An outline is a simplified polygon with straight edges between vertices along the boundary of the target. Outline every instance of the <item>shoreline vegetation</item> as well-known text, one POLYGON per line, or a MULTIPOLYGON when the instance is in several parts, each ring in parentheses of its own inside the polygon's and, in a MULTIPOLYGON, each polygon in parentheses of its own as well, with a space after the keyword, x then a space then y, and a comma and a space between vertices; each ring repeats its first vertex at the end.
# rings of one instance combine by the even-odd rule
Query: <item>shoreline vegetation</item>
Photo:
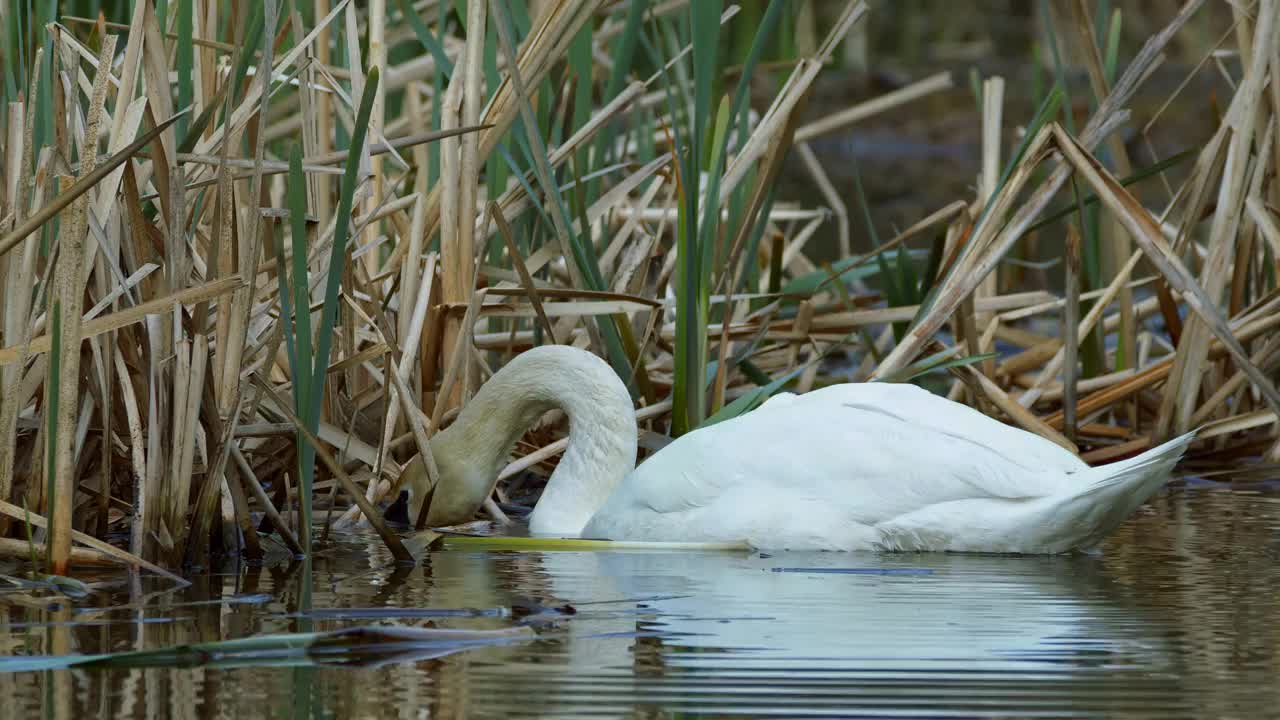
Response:
MULTIPOLYGON (((1040 2, 1046 84, 1031 118, 1007 117, 1003 77, 969 77, 980 124, 981 171, 971 195, 942 203, 890 238, 877 235, 855 159, 853 189, 836 187, 811 143, 961 86, 955 74, 932 75, 815 118, 808 108, 815 81, 866 39, 868 15, 893 9, 859 0, 824 3, 570 0, 394 0, 242 3, 217 0, 135 1, 118 24, 94 16, 99 3, 40 1, 0 7, 0 554, 64 576, 72 565, 125 564, 164 574, 209 566, 216 554, 312 553, 313 542, 367 520, 399 561, 412 555, 381 509, 398 494, 401 471, 496 368, 532 345, 572 342, 605 358, 634 394, 644 448, 749 410, 772 394, 849 381, 919 382, 1074 451, 1093 464, 1123 459, 1199 426, 1192 462, 1211 470, 1241 461, 1272 469, 1279 463, 1280 244, 1278 0, 1232 3, 1229 28, 1204 22, 1205 1, 1184 1, 1132 48, 1122 47, 1123 3, 1040 2), (1121 134, 1147 140, 1161 113, 1139 127, 1128 110, 1136 94, 1190 27, 1218 33, 1185 73, 1222 72, 1233 93, 1200 103, 1218 122, 1207 142, 1152 162, 1134 160, 1121 134), (1028 238, 1040 236, 1062 248, 1038 273, 1017 272, 1028 238), (812 181, 799 202, 779 186, 787 163, 812 181), (815 247, 823 231, 835 240, 834 261, 815 247)), ((504 506, 527 505, 563 447, 568 428, 555 416, 523 438, 486 511, 501 522, 504 506)))

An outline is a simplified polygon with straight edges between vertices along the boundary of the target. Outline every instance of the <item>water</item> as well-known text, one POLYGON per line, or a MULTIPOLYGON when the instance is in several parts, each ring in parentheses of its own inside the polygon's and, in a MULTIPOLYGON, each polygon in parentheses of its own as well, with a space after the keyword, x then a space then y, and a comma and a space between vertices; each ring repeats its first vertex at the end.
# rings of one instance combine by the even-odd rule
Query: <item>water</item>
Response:
POLYGON ((348 538, 317 559, 312 574, 312 614, 299 616, 302 566, 288 563, 203 577, 191 588, 167 593, 159 583, 115 585, 54 609, 35 606, 46 593, 0 591, 7 624, 0 628, 0 653, 111 652, 271 633, 391 623, 421 627, 495 629, 529 624, 533 637, 431 657, 363 667, 333 664, 341 655, 297 667, 179 668, 50 671, 0 674, 0 718, 498 717, 855 716, 950 717, 1280 717, 1280 495, 1202 487, 1163 495, 1144 508, 1096 555, 1072 557, 749 553, 559 553, 440 550, 415 569, 393 571, 374 537, 348 538))

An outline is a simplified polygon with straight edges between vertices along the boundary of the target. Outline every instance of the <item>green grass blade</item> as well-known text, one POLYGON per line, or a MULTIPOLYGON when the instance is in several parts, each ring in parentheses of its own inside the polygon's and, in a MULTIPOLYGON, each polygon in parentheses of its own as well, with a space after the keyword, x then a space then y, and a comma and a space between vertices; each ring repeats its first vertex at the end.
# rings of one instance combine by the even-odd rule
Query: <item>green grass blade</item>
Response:
MULTIPOLYGON (((685 281, 695 276, 696 267, 689 267, 698 259, 691 246, 696 236, 696 218, 697 188, 690 189, 688 185, 698 177, 689 151, 680 151, 675 156, 677 216, 675 225, 677 262, 674 280, 677 303, 675 348, 676 354, 673 370, 673 408, 671 432, 677 436, 697 427, 691 416, 691 389, 702 387, 702 375, 693 359, 695 343, 690 330, 691 309, 688 298, 694 297, 685 281)), ((641 35, 639 40, 662 79, 669 114, 673 121, 668 128, 676 148, 688 149, 685 139, 687 132, 680 120, 682 105, 677 99, 677 83, 673 80, 661 54, 645 35, 641 35)), ((654 19, 655 33, 661 35, 662 27, 659 20, 654 19)))
POLYGON ((621 541, 593 539, 501 536, 445 535, 439 541, 445 548, 501 550, 538 551, 567 551, 571 552, 637 550, 643 551, 706 552, 740 551, 750 549, 746 542, 726 543, 621 541))
POLYGON ((632 0, 628 5, 627 17, 622 34, 614 48, 612 59, 613 65, 605 85, 603 99, 607 101, 617 96, 631 71, 634 63, 642 29, 644 14, 650 4, 649 0, 632 0))
POLYGON ((277 278, 278 290, 281 306, 281 328, 293 385, 296 413, 300 402, 299 387, 305 386, 305 380, 309 375, 309 366, 300 365, 296 350, 292 303, 290 297, 290 291, 288 273, 288 262, 285 256, 283 242, 277 241, 274 248, 277 265, 277 278))
MULTIPOLYGON (((687 315, 692 322, 686 324, 687 344, 684 349, 690 354, 686 362, 692 362, 690 378, 700 378, 707 361, 707 326, 709 318, 709 299, 712 282, 712 270, 720 220, 719 183, 727 149, 730 116, 728 96, 722 98, 716 116, 711 146, 712 152, 705 208, 698 229, 695 246, 688 249, 692 252, 691 262, 681 264, 681 268, 692 275, 681 278, 681 289, 685 291, 684 303, 677 306, 677 315, 687 315)), ((690 421, 693 428, 700 424, 705 410, 706 383, 702 383, 692 392, 690 421)))
MULTIPOLYGON (((34 156, 39 157, 42 146, 54 144, 54 119, 52 86, 53 76, 53 44, 48 28, 57 21, 57 0, 43 0, 39 14, 40 22, 32 27, 28 37, 34 38, 39 37, 46 49, 43 55, 39 73, 36 103, 37 120, 34 129, 33 136, 34 156)), ((30 14, 30 4, 27 10, 30 14)))
POLYGON ((360 183, 358 175, 373 102, 380 79, 377 67, 369 70, 353 130, 342 182, 335 228, 316 346, 312 375, 311 399, 308 408, 314 417, 322 399, 323 383, 330 356, 333 332, 340 303, 338 297, 347 252, 355 190, 360 183))
MULTIPOLYGON (((193 24, 193 11, 192 0, 178 0, 176 11, 177 38, 176 55, 178 93, 178 107, 182 109, 191 106, 193 97, 194 63, 193 24)), ((184 115, 177 123, 176 132, 177 137, 186 138, 190 117, 184 115)))
POLYGON ((951 368, 971 365, 998 357, 996 352, 987 353, 957 358, 948 359, 949 355, 953 354, 953 350, 944 350, 929 356, 898 371, 875 381, 878 382, 903 383, 924 375, 951 368))
MULTIPOLYGON (((829 269, 822 269, 794 278, 779 289, 783 295, 803 297, 809 296, 820 290, 825 285, 830 283, 833 275, 843 279, 869 279, 882 274, 882 267, 878 264, 873 264, 864 256, 856 256, 842 259, 830 265, 829 269)), ((924 250, 909 250, 910 254, 916 257, 926 257, 924 250)))
POLYGON ((702 142, 713 119, 713 99, 720 83, 717 62, 720 46, 720 15, 723 9, 720 3, 710 2, 693 2, 689 7, 694 77, 693 127, 690 136, 691 157, 704 168, 710 168, 712 148, 702 142))
MULTIPOLYGON (((294 379, 295 410, 301 418, 309 417, 310 385, 312 381, 312 349, 309 290, 310 285, 307 258, 309 252, 306 229, 307 195, 307 182, 302 165, 302 149, 296 144, 291 149, 288 194, 292 247, 293 304, 296 341, 297 364, 293 375, 294 379)), ((286 290, 281 286, 281 302, 286 302, 286 290)), ((281 319, 288 328, 288 315, 281 319)), ((284 279, 283 265, 279 265, 283 283, 284 279)))
POLYGON ((1114 81, 1118 66, 1118 56, 1122 25, 1122 11, 1118 8, 1112 12, 1107 34, 1104 61, 1104 76, 1110 86, 1114 81))
POLYGON ((855 157, 851 155, 850 159, 855 196, 858 202, 858 207, 869 239, 872 247, 880 247, 881 243, 872 218, 869 204, 862 185, 859 165, 855 157))
MULTIPOLYGON (((319 425, 319 415, 340 301, 338 296, 347 254, 355 191, 360 182, 358 174, 374 98, 380 79, 378 67, 369 70, 353 130, 340 193, 337 215, 314 358, 308 381, 309 396, 303 407, 308 413, 300 416, 311 432, 317 432, 319 425)), ((311 443, 304 443, 300 451, 300 503, 304 520, 303 533, 304 548, 310 548, 312 487, 314 478, 315 450, 311 443)), ((307 311, 298 308, 298 326, 310 322, 307 311)), ((295 276, 295 286, 305 288, 306 284, 295 276)), ((295 264, 300 253, 295 250, 295 264)))
MULTIPOLYGON (((592 55, 592 26, 588 22, 575 36, 569 46, 567 60, 569 72, 573 79, 573 96, 571 126, 575 128, 581 128, 589 122, 593 104, 593 90, 594 59, 592 55)), ((592 156, 589 145, 585 144, 574 153, 574 170, 579 178, 590 175, 593 169, 588 163, 592 156)), ((582 198, 583 209, 596 199, 599 181, 591 181, 584 187, 580 187, 578 191, 582 198)))
POLYGON ((899 245, 895 258, 896 268, 899 274, 898 286, 904 304, 918 304, 921 298, 918 293, 920 285, 919 278, 911 255, 905 245, 899 245))
POLYGON ((248 69, 255 59, 255 53, 261 46, 265 23, 263 3, 254 3, 247 31, 245 35, 237 61, 235 71, 232 76, 232 98, 240 97, 244 82, 248 75, 248 69))
MULTIPOLYGON (((770 5, 762 27, 758 30, 732 102, 724 96, 713 112, 711 103, 720 83, 720 5, 716 3, 693 3, 689 11, 694 72, 692 122, 686 133, 676 132, 682 182, 679 193, 677 236, 675 389, 673 393, 673 433, 679 435, 703 424, 705 410, 708 302, 720 217, 720 180, 728 155, 729 125, 740 116, 749 96, 749 80, 785 4, 777 0, 770 5), (707 173, 706 206, 701 208, 698 178, 704 169, 707 173)), ((664 71, 672 117, 677 118, 671 82, 664 71)), ((657 57, 654 64, 663 65, 657 57)))
MULTIPOLYGON (((509 175, 518 172, 513 164, 508 164, 509 156, 506 152, 507 141, 504 139, 497 144, 495 153, 491 154, 487 162, 484 181, 490 197, 498 197, 505 191, 509 182, 509 175)), ((494 23, 486 23, 486 41, 483 57, 486 87, 497 88, 501 82, 501 75, 498 62, 498 43, 494 23)), ((496 236, 490 252, 500 257, 504 243, 496 242, 496 236)))
POLYGON ((935 238, 930 248, 926 264, 926 270, 919 287, 918 296, 922 301, 931 293, 937 282, 938 276, 946 251, 946 245, 945 234, 938 234, 935 238))
MULTIPOLYGON (((447 56, 441 43, 412 8, 409 0, 398 0, 398 4, 403 16, 408 22, 415 37, 426 51, 434 58, 438 72, 443 72, 446 76, 451 74, 453 70, 453 64, 447 56)), ((442 21, 438 28, 443 32, 443 3, 441 3, 442 21)))
POLYGON ((754 388, 747 393, 726 404, 717 412, 705 420, 702 427, 709 426, 744 414, 756 408, 785 385, 799 375, 805 368, 801 366, 763 386, 754 388))

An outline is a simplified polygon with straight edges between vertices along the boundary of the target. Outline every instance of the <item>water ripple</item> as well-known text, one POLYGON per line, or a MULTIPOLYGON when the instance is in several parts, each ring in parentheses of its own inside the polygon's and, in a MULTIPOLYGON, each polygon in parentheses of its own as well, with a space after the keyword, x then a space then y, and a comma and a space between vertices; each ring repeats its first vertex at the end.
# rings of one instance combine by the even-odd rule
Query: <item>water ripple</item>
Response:
POLYGON ((806 717, 1262 717, 1278 713, 1280 661, 1280 497, 1211 489, 1185 490, 1156 498, 1095 555, 1054 558, 946 555, 437 552, 414 570, 391 570, 375 537, 346 537, 312 568, 312 610, 301 605, 299 566, 228 567, 177 593, 131 594, 126 587, 109 589, 71 607, 49 607, 4 594, 4 654, 114 652, 309 628, 320 630, 371 622, 464 628, 497 628, 529 623, 538 633, 533 642, 473 650, 443 658, 371 668, 331 667, 69 671, 0 675, 8 717, 406 717, 672 717, 688 715, 806 717))

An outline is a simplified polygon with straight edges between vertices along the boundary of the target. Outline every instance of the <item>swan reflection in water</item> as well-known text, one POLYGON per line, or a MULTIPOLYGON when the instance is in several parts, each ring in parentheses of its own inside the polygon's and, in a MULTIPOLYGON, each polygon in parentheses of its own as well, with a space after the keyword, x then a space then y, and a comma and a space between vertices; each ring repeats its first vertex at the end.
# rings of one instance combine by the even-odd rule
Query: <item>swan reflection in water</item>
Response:
POLYGON ((581 706, 586 692, 638 698, 659 689, 681 692, 690 679, 733 677, 735 685, 769 682, 840 676, 852 682, 870 672, 890 678, 935 677, 967 672, 1054 674, 1111 668, 1166 670, 1172 661, 1152 618, 1126 596, 1127 589, 1106 575, 1099 558, 1087 556, 882 555, 866 553, 549 552, 485 553, 454 549, 429 555, 433 587, 427 591, 433 607, 512 604, 534 600, 546 606, 571 605, 577 613, 543 627, 536 643, 468 652, 467 671, 448 678, 467 685, 471 697, 490 691, 536 703, 539 713, 581 706))

